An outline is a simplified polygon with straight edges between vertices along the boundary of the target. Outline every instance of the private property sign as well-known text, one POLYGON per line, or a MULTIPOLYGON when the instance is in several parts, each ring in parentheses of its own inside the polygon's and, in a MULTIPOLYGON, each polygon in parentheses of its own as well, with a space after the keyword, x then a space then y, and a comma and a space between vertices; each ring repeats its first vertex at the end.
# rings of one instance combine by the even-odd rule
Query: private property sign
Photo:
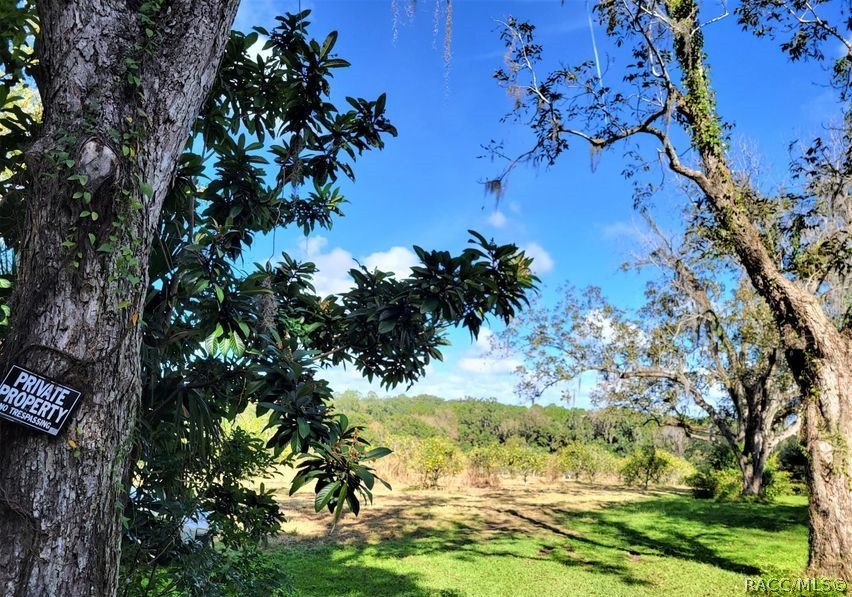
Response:
POLYGON ((62 385, 14 364, 0 386, 0 418, 25 425, 53 436, 57 436, 80 400, 81 395, 79 391, 62 385))

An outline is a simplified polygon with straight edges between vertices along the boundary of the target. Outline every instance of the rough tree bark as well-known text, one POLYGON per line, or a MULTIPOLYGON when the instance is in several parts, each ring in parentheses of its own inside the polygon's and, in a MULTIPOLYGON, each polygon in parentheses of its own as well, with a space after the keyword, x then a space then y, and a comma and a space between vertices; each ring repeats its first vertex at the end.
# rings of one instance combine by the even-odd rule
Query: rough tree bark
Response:
POLYGON ((665 5, 674 36, 675 57, 681 70, 685 93, 678 98, 677 110, 690 126, 693 143, 701 159, 702 171, 693 171, 681 165, 669 144, 666 149, 672 169, 692 179, 702 190, 719 226, 728 232, 733 249, 756 289, 769 304, 783 337, 788 362, 804 397, 803 433, 810 462, 810 539, 809 569, 812 574, 852 580, 852 460, 848 445, 852 438, 852 330, 848 326, 839 330, 827 316, 817 297, 783 274, 767 249, 742 204, 743 189, 736 185, 724 153, 720 125, 707 75, 697 4, 692 0, 666 0, 665 5))
POLYGON ((56 439, 5 423, 0 426, 0 596, 112 596, 117 590, 123 485, 140 392, 140 313, 147 284, 147 261, 162 203, 190 129, 215 78, 239 0, 160 0, 140 3, 123 0, 45 0, 38 5, 42 33, 37 43, 41 64, 37 79, 44 107, 43 128, 26 155, 31 178, 9 338, 1 364, 17 363, 82 390, 83 402, 63 433, 56 439), (96 250, 113 233, 117 234, 111 250, 96 250), (91 204, 84 205, 74 193, 91 193, 91 204), (82 210, 98 212, 98 220, 80 216, 82 210), (86 179, 67 180, 82 173, 86 179))
MULTIPOLYGON (((719 118, 705 60, 703 27, 723 17, 713 18, 703 23, 698 18, 698 0, 622 0, 597 3, 609 33, 615 36, 632 35, 638 41, 635 68, 643 70, 642 79, 634 69, 625 82, 640 85, 625 94, 590 94, 591 86, 579 86, 579 103, 568 101, 563 93, 551 89, 567 76, 558 70, 547 79, 535 79, 532 65, 541 49, 536 45, 532 60, 527 52, 532 29, 519 30, 514 20, 508 26, 507 43, 512 53, 513 68, 498 71, 495 75, 501 83, 514 87, 518 81, 517 72, 527 70, 533 75, 530 84, 519 87, 533 100, 521 106, 536 111, 531 123, 538 137, 536 146, 508 164, 503 174, 488 183, 491 190, 499 190, 503 179, 518 162, 543 160, 550 164, 565 148, 564 137, 573 136, 586 140, 596 152, 633 136, 648 135, 657 140, 669 171, 697 185, 703 196, 698 208, 712 215, 732 253, 745 270, 754 287, 768 305, 780 333, 787 361, 804 399, 802 427, 810 462, 810 573, 852 580, 852 459, 849 447, 852 436, 852 322, 838 328, 825 311, 818 295, 803 284, 787 276, 768 249, 756 224, 751 221, 745 205, 753 190, 736 182, 728 159, 723 121, 719 118), (683 127, 700 162, 695 168, 684 163, 670 133, 673 122, 683 127), (600 103, 612 102, 642 116, 631 126, 618 121, 600 103), (567 115, 585 127, 599 119, 607 121, 596 136, 584 130, 567 128, 561 117, 567 115), (633 94, 652 80, 649 94, 636 103, 633 94), (660 108, 652 112, 641 105, 645 102, 660 108), (675 82, 669 69, 681 77, 675 82)), ((806 22, 822 27, 816 38, 836 40, 848 46, 843 35, 817 18, 806 22)), ((793 17, 802 25, 805 21, 797 15, 793 17)), ((599 80, 593 85, 605 91, 599 80)), ((569 77, 570 86, 575 86, 575 78, 569 77)))
MULTIPOLYGON (((798 401, 791 401, 790 397, 784 396, 778 389, 773 388, 767 371, 766 378, 759 378, 744 386, 744 394, 740 402, 741 432, 735 447, 738 455, 738 462, 743 478, 743 495, 760 496, 763 491, 764 474, 768 460, 774 450, 782 441, 797 434, 801 428, 801 417, 797 416, 797 420, 781 430, 776 425, 783 424, 789 415, 795 412, 794 407, 798 405, 798 401)), ((768 364, 770 370, 774 367, 768 364)))

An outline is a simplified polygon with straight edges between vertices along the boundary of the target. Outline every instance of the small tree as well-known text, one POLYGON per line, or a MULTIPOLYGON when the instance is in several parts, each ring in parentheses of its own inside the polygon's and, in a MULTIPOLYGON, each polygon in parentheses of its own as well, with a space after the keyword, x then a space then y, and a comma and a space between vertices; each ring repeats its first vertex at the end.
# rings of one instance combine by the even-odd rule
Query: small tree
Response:
POLYGON ((599 476, 618 472, 620 461, 618 457, 604 447, 596 444, 590 444, 585 447, 586 463, 584 469, 586 476, 589 481, 596 481, 599 476))
POLYGON ((650 482, 659 483, 671 469, 671 462, 663 451, 657 449, 652 445, 644 445, 628 457, 621 470, 621 475, 625 483, 629 485, 640 485, 646 491, 650 482))
POLYGON ((509 439, 503 447, 502 452, 503 467, 513 476, 518 475, 522 477, 525 484, 528 480, 529 476, 535 474, 539 474, 544 471, 546 464, 546 454, 542 451, 529 446, 522 438, 516 436, 509 439))
POLYGON ((467 474, 470 485, 474 487, 491 487, 499 485, 499 477, 498 473, 501 459, 501 450, 499 444, 494 443, 487 445, 475 447, 467 453, 467 474))
POLYGON ((558 452, 558 464, 563 474, 573 477, 579 481, 580 475, 584 472, 585 460, 585 447, 581 442, 572 441, 558 452))
POLYGON ((575 441, 570 443, 558 452, 558 465, 564 474, 570 475, 579 480, 582 475, 589 481, 594 481, 599 475, 618 471, 618 458, 608 450, 602 446, 594 444, 586 444, 575 441))
POLYGON ((433 437, 422 441, 419 447, 415 465, 421 476, 423 487, 434 489, 439 488, 439 481, 444 477, 455 474, 461 470, 462 458, 460 450, 448 439, 439 437, 433 437))

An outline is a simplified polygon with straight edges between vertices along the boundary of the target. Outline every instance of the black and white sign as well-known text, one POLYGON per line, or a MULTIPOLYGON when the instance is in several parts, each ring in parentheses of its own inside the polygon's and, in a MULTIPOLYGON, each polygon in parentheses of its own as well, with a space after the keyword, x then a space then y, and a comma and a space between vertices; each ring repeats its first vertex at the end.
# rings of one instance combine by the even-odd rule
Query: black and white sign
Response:
POLYGON ((80 400, 81 393, 14 364, 0 386, 0 418, 25 425, 53 436, 57 436, 80 400))

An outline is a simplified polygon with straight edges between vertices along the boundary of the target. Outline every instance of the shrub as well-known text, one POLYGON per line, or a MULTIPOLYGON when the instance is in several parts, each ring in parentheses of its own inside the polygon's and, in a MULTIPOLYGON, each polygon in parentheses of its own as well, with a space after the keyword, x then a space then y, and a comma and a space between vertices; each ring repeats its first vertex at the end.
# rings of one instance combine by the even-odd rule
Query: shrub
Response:
MULTIPOLYGON (((694 497, 701 499, 714 499, 718 501, 738 501, 746 498, 742 494, 742 475, 738 469, 730 467, 720 470, 702 469, 689 476, 685 481, 691 488, 694 497)), ((773 502, 779 495, 802 494, 807 492, 806 486, 795 479, 791 473, 778 469, 773 462, 769 462, 764 472, 762 486, 762 495, 750 498, 766 502, 773 502)))
POLYGON ((542 450, 528 446, 523 439, 516 437, 512 437, 507 443, 503 445, 501 452, 501 458, 503 467, 513 476, 520 475, 525 483, 530 475, 536 475, 544 472, 547 460, 547 455, 542 450))
POLYGON ((770 502, 774 501, 778 496, 792 494, 794 493, 794 484, 789 472, 777 470, 778 469, 766 468, 763 480, 763 495, 761 496, 765 501, 770 502))
POLYGON ((649 483, 659 483, 672 470, 672 456, 664 451, 656 449, 653 445, 646 445, 639 448, 628 456, 621 469, 622 480, 629 485, 641 485, 644 490, 648 488, 649 483))
POLYGON ((239 549, 203 549, 187 550, 161 568, 158 575, 151 575, 147 569, 131 568, 125 561, 121 571, 121 594, 127 597, 282 597, 295 594, 289 575, 283 570, 281 559, 276 553, 251 547, 243 547, 239 549))
POLYGON ((469 484, 474 487, 498 487, 500 483, 498 474, 501 462, 501 447, 497 444, 490 444, 483 446, 475 446, 467 455, 467 475, 469 484))
POLYGON ((557 453, 557 465, 563 474, 579 479, 584 476, 588 481, 593 481, 600 475, 618 473, 620 465, 619 458, 604 447, 596 444, 586 444, 575 441, 570 442, 557 453))
POLYGON ((441 478, 455 474, 461 470, 462 456, 458 448, 449 440, 445 438, 433 437, 420 442, 415 461, 415 465, 421 477, 422 485, 428 488, 437 488, 441 478))
POLYGON ((586 455, 585 446, 579 442, 571 441, 557 453, 558 464, 562 473, 570 477, 572 476, 577 480, 586 470, 586 455))
POLYGON ((590 444, 585 447, 586 460, 583 471, 589 481, 594 481, 601 475, 618 473, 621 463, 619 458, 614 454, 602 446, 595 444, 590 444))
POLYGON ((728 467, 721 470, 711 470, 707 468, 698 471, 686 478, 686 483, 691 489, 694 497, 701 499, 714 499, 718 501, 734 501, 742 498, 742 475, 738 469, 728 467))
POLYGON ((804 479, 797 474, 797 471, 792 471, 780 468, 780 464, 776 458, 772 456, 764 472, 763 485, 764 497, 766 501, 774 501, 775 498, 782 495, 807 495, 808 489, 804 479))
POLYGON ((551 453, 546 455, 544 471, 543 473, 548 482, 555 483, 564 477, 564 473, 561 468, 559 460, 559 453, 551 453))
POLYGON ((776 465, 779 470, 789 473, 791 480, 802 484, 806 483, 807 478, 808 458, 805 450, 799 439, 795 437, 791 437, 780 444, 773 456, 776 465))
MULTIPOLYGON (((254 481, 271 477, 279 471, 277 461, 262 439, 239 426, 227 427, 206 458, 188 459, 182 454, 158 454, 156 460, 144 469, 146 473, 137 477, 124 511, 125 530, 123 559, 130 569, 145 568, 152 562, 169 561, 184 556, 189 549, 181 537, 186 521, 197 519, 201 513, 211 522, 207 540, 214 538, 222 545, 234 549, 256 545, 277 532, 284 519, 273 492, 262 484, 254 487, 254 481)), ((157 569, 155 564, 149 573, 153 576, 157 569)))
POLYGON ((669 465, 667 470, 662 477, 662 481, 674 485, 680 485, 685 483, 688 478, 696 472, 696 468, 687 460, 665 451, 658 450, 657 453, 662 457, 668 461, 669 465))
POLYGON ((686 483, 691 489, 693 497, 700 499, 711 499, 715 497, 717 485, 717 479, 715 475, 716 471, 712 471, 707 469, 698 470, 685 479, 686 483))
POLYGON ((726 468, 715 472, 717 480, 716 492, 714 496, 717 501, 736 501, 742 497, 742 493, 743 481, 742 474, 738 469, 732 468, 726 468))

